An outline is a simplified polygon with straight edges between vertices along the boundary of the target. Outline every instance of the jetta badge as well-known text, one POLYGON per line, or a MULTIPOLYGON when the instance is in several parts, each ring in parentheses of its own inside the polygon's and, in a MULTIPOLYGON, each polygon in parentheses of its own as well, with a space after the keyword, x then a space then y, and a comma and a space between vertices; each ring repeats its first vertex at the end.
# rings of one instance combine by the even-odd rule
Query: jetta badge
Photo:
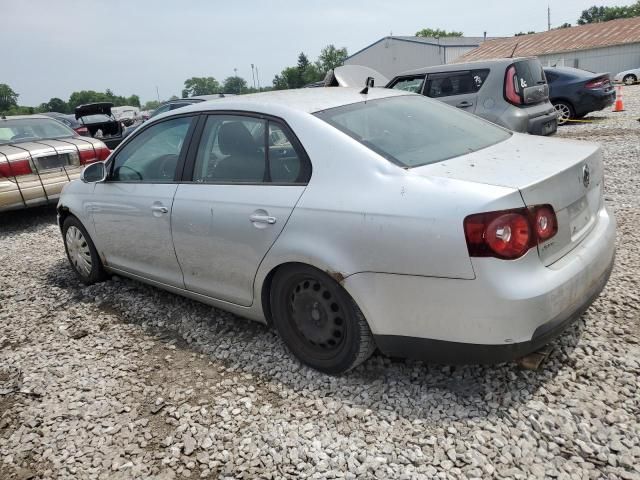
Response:
POLYGON ((585 164, 582 170, 582 182, 585 188, 589 188, 588 187, 590 183, 590 170, 589 166, 585 164))

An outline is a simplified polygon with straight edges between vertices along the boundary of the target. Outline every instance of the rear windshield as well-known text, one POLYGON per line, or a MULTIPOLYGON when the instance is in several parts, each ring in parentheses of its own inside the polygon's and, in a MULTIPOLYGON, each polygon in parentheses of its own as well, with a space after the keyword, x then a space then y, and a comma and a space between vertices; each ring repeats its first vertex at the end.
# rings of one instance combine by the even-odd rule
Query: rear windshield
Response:
POLYGON ((114 122, 113 118, 109 116, 102 114, 96 114, 92 115, 89 115, 81 117, 82 121, 84 124, 107 123, 114 122))
POLYGON ((479 118, 437 101, 430 100, 420 95, 406 95, 368 101, 334 108, 316 113, 318 117, 394 163, 409 168, 438 162, 488 147, 509 138, 511 133, 479 118))
POLYGON ((545 84, 546 80, 543 68, 539 60, 535 59, 530 59, 526 60, 518 61, 514 63, 516 70, 518 84, 522 89, 525 88, 545 84))
POLYGON ((12 119, 0 120, 0 144, 4 144, 43 139, 61 138, 65 137, 74 136, 75 132, 59 122, 53 119, 35 118, 25 118, 23 119, 12 119))

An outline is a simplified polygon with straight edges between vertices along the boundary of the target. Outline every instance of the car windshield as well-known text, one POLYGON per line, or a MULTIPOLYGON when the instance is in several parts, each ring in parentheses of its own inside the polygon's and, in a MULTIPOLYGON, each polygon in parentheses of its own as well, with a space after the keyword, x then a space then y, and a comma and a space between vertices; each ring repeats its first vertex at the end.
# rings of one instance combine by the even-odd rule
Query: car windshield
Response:
POLYGON ((26 141, 42 139, 60 138, 74 136, 75 132, 59 122, 55 120, 46 118, 32 118, 12 119, 8 118, 4 120, 0 120, 0 144, 5 144, 26 141))
POLYGON ((407 95, 362 102, 317 112, 316 115, 328 123, 394 163, 409 168, 438 162, 488 147, 509 138, 511 133, 486 121, 436 101, 431 100, 419 95, 407 95))

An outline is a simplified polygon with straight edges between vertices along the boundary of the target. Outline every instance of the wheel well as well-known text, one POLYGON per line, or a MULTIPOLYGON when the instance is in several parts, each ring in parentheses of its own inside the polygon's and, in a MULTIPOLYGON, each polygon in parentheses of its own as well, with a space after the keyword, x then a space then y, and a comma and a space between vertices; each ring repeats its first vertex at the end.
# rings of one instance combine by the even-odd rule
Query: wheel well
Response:
POLYGON ((63 225, 67 217, 72 216, 73 216, 67 207, 61 205, 57 207, 57 211, 59 218, 59 226, 61 230, 63 225))
MULTIPOLYGON (((280 269, 288 266, 292 266, 296 265, 310 267, 318 270, 319 271, 324 271, 316 266, 300 262, 286 262, 275 267, 268 273, 263 282, 261 293, 261 302, 265 318, 269 326, 273 326, 272 319, 270 299, 270 294, 272 282, 275 275, 280 269)), ((327 274, 335 280, 338 284, 342 285, 345 277, 341 272, 335 272, 327 270, 323 273, 327 274)))
POLYGON ((627 74, 622 78, 632 77, 638 79, 638 76, 636 74, 630 73, 628 74, 627 74))
POLYGON ((560 102, 568 104, 575 112, 575 108, 572 102, 569 100, 565 98, 554 98, 552 102, 552 104, 560 103, 560 102))

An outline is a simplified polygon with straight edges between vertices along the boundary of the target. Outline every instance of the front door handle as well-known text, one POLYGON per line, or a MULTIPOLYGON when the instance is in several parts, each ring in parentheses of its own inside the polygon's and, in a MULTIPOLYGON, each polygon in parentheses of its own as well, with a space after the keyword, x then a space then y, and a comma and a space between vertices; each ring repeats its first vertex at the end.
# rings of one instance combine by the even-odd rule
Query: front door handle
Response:
POLYGON ((459 108, 464 108, 473 106, 473 103, 468 101, 462 101, 455 106, 459 108))
POLYGON ((276 218, 272 216, 261 214, 252 214, 249 218, 252 223, 275 224, 276 222, 276 218))
POLYGON ((156 213, 160 213, 164 214, 169 212, 168 208, 164 206, 155 205, 151 207, 152 212, 156 213))

